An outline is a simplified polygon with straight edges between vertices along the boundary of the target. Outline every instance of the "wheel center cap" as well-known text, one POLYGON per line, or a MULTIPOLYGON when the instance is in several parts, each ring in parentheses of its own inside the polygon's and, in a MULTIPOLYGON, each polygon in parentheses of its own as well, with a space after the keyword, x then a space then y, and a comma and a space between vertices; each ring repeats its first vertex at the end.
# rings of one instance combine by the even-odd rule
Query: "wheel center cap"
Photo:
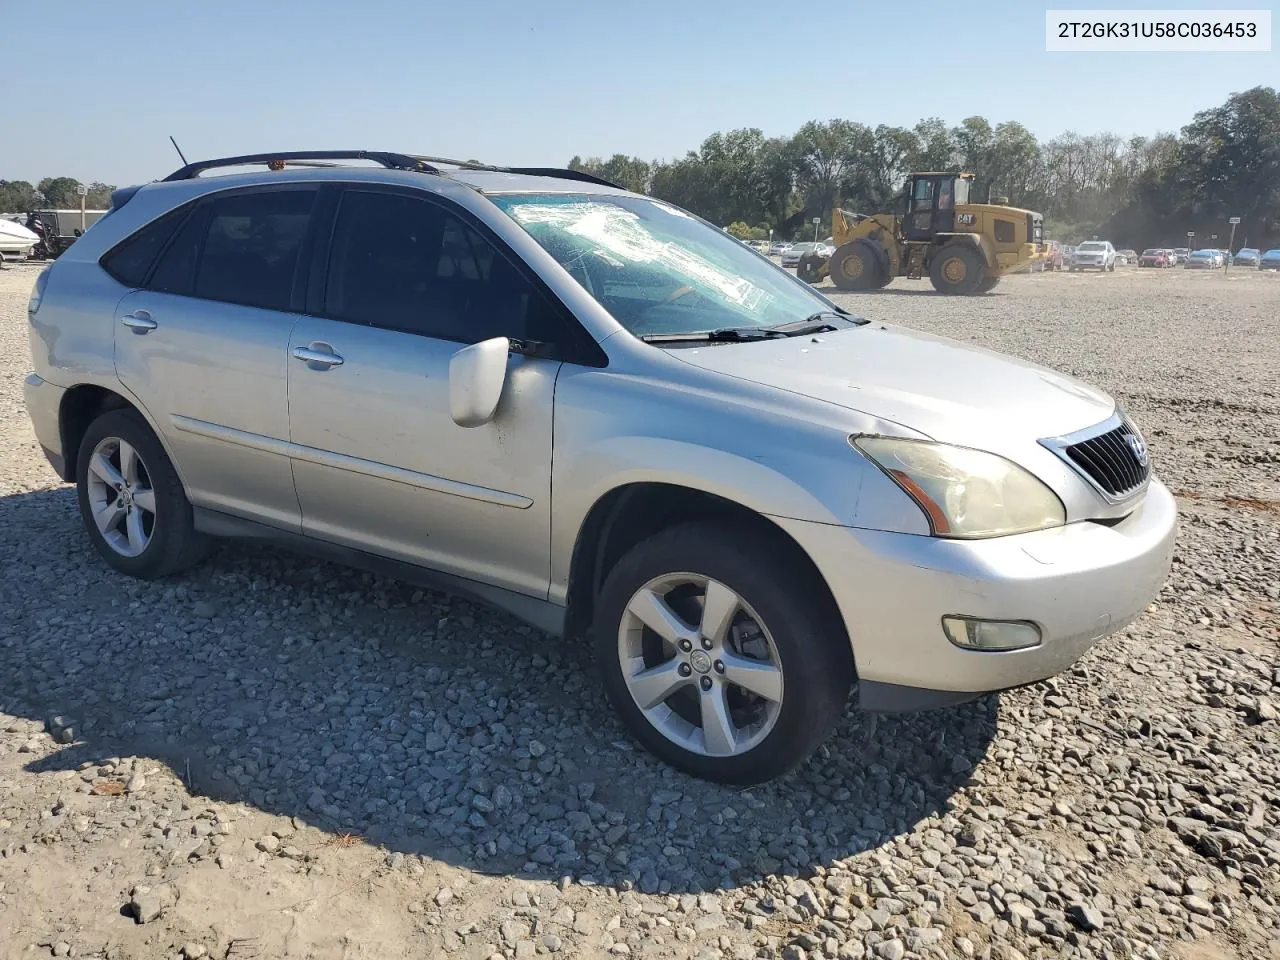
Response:
POLYGON ((708 653, 702 650, 694 650, 690 656, 690 664, 694 671, 700 674, 705 674, 709 672, 712 666, 711 658, 708 653))
POLYGON ((120 492, 120 498, 124 506, 127 507, 131 506, 133 501, 132 493, 128 486, 124 486, 120 492))

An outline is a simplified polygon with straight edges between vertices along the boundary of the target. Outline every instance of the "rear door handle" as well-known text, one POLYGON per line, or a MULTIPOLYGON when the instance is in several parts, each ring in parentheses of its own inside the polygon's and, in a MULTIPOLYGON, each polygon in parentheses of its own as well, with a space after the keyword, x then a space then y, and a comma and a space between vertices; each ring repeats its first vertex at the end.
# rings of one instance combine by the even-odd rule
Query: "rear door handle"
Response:
POLYGON ((144 334, 157 328, 157 323, 152 318, 148 311, 140 309, 121 318, 121 323, 137 334, 144 334))
POLYGON ((313 368, 328 368, 342 365, 345 360, 330 349, 317 349, 313 346, 295 346, 291 352, 294 358, 305 362, 313 368))

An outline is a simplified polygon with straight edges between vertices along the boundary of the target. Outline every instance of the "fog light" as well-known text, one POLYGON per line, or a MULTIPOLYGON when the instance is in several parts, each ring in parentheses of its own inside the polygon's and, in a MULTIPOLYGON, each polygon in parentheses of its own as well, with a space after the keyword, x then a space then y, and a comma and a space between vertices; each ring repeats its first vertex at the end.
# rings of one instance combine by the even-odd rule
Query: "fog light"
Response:
POLYGON ((1022 621, 1003 621, 987 620, 957 616, 943 617, 942 625, 949 639, 954 645, 966 649, 985 651, 1006 651, 1038 646, 1041 641, 1041 632, 1035 624, 1022 621))

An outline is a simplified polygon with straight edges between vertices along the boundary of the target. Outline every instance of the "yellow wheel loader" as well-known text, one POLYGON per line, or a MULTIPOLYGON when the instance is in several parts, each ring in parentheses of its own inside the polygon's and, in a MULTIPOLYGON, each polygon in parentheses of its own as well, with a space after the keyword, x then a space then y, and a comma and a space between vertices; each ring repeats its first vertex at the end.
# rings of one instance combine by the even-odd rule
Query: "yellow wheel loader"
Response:
POLYGON ((836 249, 829 258, 813 252, 800 259, 797 277, 815 285, 827 277, 841 290, 858 291, 882 288, 897 276, 919 279, 927 274, 936 290, 944 294, 969 295, 990 292, 1005 274, 1029 270, 1048 256, 1048 247, 1043 238, 1043 217, 1038 213, 1012 207, 1003 202, 970 203, 973 173, 911 173, 906 180, 905 209, 900 213, 859 214, 836 208, 833 212, 833 237, 836 249))

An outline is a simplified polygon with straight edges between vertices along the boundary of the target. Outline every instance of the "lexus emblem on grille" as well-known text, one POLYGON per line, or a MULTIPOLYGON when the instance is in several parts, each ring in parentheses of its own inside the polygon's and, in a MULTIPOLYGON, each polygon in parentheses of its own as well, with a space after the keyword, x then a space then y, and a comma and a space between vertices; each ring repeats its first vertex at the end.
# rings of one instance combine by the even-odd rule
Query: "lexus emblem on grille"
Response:
POLYGON ((1133 433, 1126 433, 1124 437, 1126 443, 1140 465, 1144 467, 1148 465, 1149 458, 1146 446, 1144 442, 1140 437, 1133 433))

